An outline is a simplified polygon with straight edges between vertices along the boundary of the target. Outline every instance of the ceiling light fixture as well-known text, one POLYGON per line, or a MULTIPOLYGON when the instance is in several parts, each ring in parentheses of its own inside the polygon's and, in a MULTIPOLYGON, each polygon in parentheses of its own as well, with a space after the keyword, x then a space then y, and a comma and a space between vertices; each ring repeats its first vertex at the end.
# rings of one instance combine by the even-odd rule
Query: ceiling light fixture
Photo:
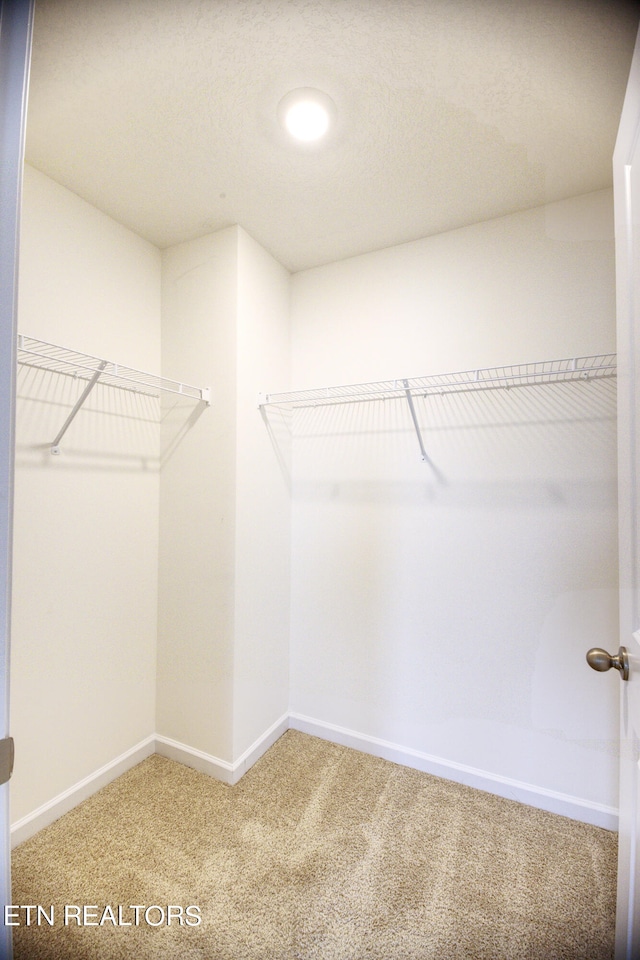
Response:
POLYGON ((310 88, 302 88, 290 92, 281 100, 278 109, 279 120, 292 137, 300 141, 309 143, 320 139, 328 132, 335 114, 335 105, 329 96, 318 90, 310 88))

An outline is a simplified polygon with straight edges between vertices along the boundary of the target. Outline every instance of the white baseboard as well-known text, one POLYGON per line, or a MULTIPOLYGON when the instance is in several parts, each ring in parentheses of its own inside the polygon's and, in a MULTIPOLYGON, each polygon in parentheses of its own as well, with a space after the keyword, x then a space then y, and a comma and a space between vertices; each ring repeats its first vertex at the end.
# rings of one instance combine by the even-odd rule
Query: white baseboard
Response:
POLYGON ((289 713, 286 713, 276 721, 233 763, 233 783, 237 782, 267 751, 290 727, 289 713))
POLYGON ((148 757, 155 753, 181 763, 231 785, 235 784, 244 774, 276 741, 289 728, 289 715, 285 714, 265 731, 233 764, 199 750, 158 734, 153 734, 124 753, 16 822, 11 825, 11 847, 15 847, 68 812, 103 787, 148 757))
POLYGON ((481 790, 576 820, 614 831, 618 830, 618 812, 615 808, 494 774, 482 770, 434 756, 329 723, 291 712, 288 725, 293 729, 381 758, 481 790))
POLYGON ((233 764, 209 754, 162 735, 156 735, 156 753, 166 758, 173 760, 214 778, 227 784, 233 784, 233 764))
POLYGON ((235 784, 289 728, 378 757, 541 809, 613 831, 618 830, 618 811, 614 808, 505 777, 418 751, 326 722, 294 713, 284 715, 270 726, 233 764, 192 747, 158 734, 151 735, 115 759, 12 825, 11 830, 11 846, 15 847, 69 811, 103 787, 154 753, 181 763, 230 785, 235 784))
POLYGON ((255 741, 233 764, 182 743, 160 735, 156 735, 156 752, 160 755, 184 764, 200 772, 205 773, 229 785, 237 783, 244 774, 276 741, 289 727, 289 714, 284 714, 255 741))
POLYGON ((11 825, 11 844, 12 848, 23 842, 45 827, 49 825, 102 788, 155 752, 155 735, 151 735, 124 753, 24 817, 11 825))

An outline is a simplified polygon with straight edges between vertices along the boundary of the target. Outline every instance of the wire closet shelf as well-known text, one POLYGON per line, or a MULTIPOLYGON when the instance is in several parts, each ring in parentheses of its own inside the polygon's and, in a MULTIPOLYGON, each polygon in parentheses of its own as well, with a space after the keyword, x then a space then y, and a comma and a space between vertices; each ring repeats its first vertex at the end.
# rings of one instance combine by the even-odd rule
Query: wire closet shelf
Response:
POLYGON ((81 379, 90 380, 98 373, 100 382, 147 395, 158 397, 165 391, 204 401, 208 403, 210 399, 209 390, 205 388, 200 388, 145 372, 117 363, 99 358, 27 336, 19 335, 17 358, 20 364, 34 367, 68 375, 81 379))
POLYGON ((555 360, 549 360, 509 366, 480 368, 473 370, 427 376, 339 386, 318 388, 302 391, 260 394, 258 400, 258 407, 285 405, 295 408, 341 403, 427 396, 457 392, 516 387, 576 380, 615 377, 617 371, 616 354, 597 355, 555 360))
POLYGON ((17 360, 19 364, 73 377, 85 382, 83 391, 51 446, 52 453, 59 454, 59 443, 91 391, 98 382, 122 389, 157 398, 163 393, 170 393, 210 404, 210 392, 208 388, 200 388, 181 382, 145 372, 117 363, 75 351, 71 349, 19 334, 17 345, 17 360))
POLYGON ((507 389, 518 387, 616 376, 616 354, 599 355, 498 367, 481 368, 459 372, 351 385, 319 388, 296 392, 263 394, 259 396, 258 405, 260 409, 270 406, 287 406, 290 410, 346 403, 402 398, 406 400, 417 438, 422 460, 434 467, 425 448, 421 427, 414 403, 414 398, 490 389, 507 389))

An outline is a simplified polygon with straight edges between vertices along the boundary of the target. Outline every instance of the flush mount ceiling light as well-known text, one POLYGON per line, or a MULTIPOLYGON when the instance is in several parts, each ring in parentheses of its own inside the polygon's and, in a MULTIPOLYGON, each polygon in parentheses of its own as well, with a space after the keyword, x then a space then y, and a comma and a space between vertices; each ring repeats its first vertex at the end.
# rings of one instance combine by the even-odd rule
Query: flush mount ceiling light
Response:
POLYGON ((329 96, 316 89, 308 88, 302 88, 290 92, 281 100, 278 109, 279 120, 291 136, 300 141, 309 143, 319 140, 328 132, 335 115, 335 105, 329 96))

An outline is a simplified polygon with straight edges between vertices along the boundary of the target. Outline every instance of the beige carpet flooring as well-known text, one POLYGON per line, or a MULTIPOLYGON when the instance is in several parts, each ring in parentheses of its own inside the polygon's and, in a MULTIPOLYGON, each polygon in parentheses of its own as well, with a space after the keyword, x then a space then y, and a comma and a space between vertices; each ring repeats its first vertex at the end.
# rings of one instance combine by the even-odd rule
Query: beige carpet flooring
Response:
POLYGON ((615 905, 616 835, 290 731, 232 788, 172 761, 153 756, 13 851, 13 904, 54 907, 53 927, 31 910, 31 925, 25 925, 27 910, 18 911, 14 937, 15 960, 111 960, 117 958, 184 960, 521 960, 601 960, 612 957, 615 905), (96 925, 64 925, 64 906, 90 907, 86 917, 96 925), (199 906, 202 924, 187 926, 186 906, 199 906), (162 908, 139 913, 139 926, 134 923, 133 906, 162 908), (166 924, 167 906, 172 905, 174 920, 166 924))

